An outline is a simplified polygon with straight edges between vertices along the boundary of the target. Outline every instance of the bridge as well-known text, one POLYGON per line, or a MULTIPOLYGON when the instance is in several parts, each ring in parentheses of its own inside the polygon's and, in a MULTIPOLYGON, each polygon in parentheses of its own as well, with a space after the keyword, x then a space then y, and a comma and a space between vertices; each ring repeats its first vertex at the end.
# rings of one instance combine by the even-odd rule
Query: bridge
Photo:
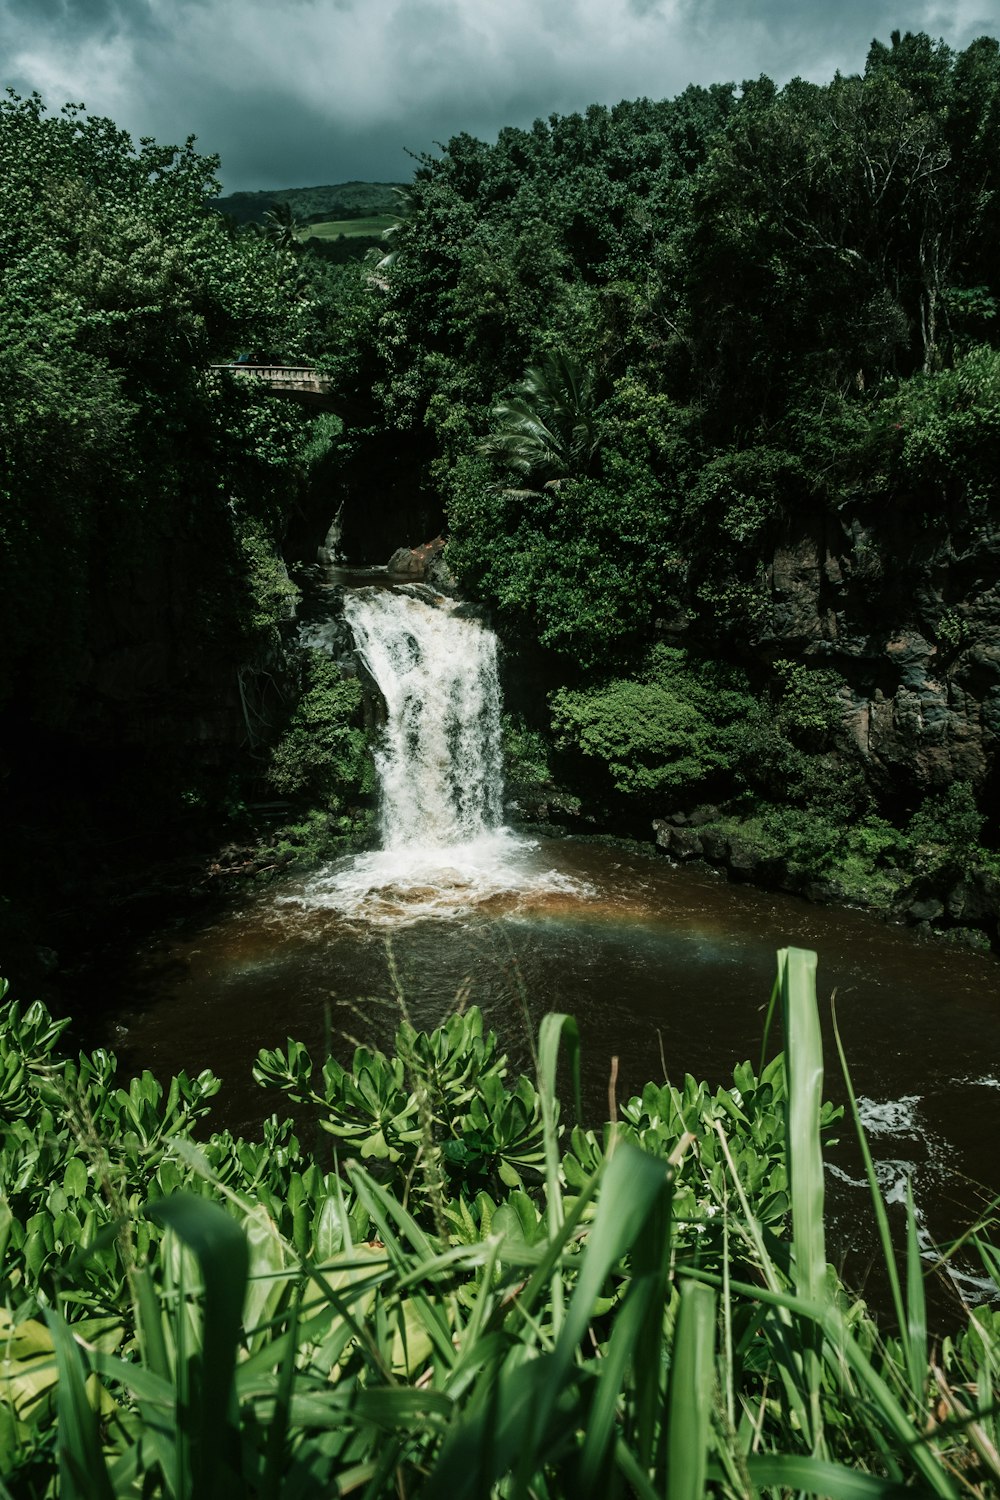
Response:
POLYGON ((266 385, 273 393, 307 399, 329 396, 332 383, 316 369, 309 366, 278 364, 255 364, 242 362, 209 365, 210 372, 224 372, 239 378, 252 378, 266 385))

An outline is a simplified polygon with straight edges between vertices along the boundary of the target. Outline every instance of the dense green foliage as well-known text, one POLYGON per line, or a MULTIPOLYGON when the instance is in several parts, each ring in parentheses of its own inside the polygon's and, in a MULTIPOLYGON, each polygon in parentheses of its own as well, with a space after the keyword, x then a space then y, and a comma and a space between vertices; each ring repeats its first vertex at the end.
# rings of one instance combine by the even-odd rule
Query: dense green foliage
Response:
MULTIPOLYGON (((214 709, 224 675, 269 789, 316 805, 279 857, 355 832, 369 780, 356 684, 320 655, 303 660, 298 695, 270 718, 257 710, 291 590, 277 549, 292 501, 318 465, 374 536, 373 492, 395 540, 425 540, 447 512, 450 564, 509 639, 537 644, 546 692, 506 736, 526 776, 564 775, 605 807, 726 802, 702 836, 751 836, 783 867, 891 891, 911 873, 961 875, 980 855, 985 821, 971 783, 899 793, 899 828, 878 814, 863 776, 838 754, 846 665, 769 638, 767 556, 810 516, 850 537, 852 575, 862 592, 891 569, 902 597, 910 561, 891 552, 900 532, 970 541, 992 522, 997 452, 1000 48, 985 38, 959 55, 921 35, 874 45, 862 78, 717 86, 507 129, 492 146, 461 135, 420 164, 390 242, 360 267, 323 260, 301 246, 294 216, 332 210, 269 194, 263 233, 237 233, 208 207, 215 165, 192 150, 133 144, 110 123, 10 98, 0 106, 0 620, 4 722, 144 741, 214 709), (339 412, 318 420, 205 371, 214 360, 256 349, 320 360, 339 412)), ((651 1083, 602 1130, 560 1126, 555 1054, 576 1032, 566 1017, 545 1018, 535 1077, 515 1080, 476 1011, 421 1035, 403 1017, 394 1054, 314 1059, 296 1041, 261 1053, 255 1075, 317 1120, 331 1149, 305 1150, 291 1122, 270 1118, 256 1142, 207 1129, 211 1075, 119 1083, 111 1055, 58 1056, 59 1026, 40 1006, 0 1016, 0 1449, 4 1486, 27 1497, 384 1494, 555 1496, 982 1495, 998 1484, 1000 1329, 989 1309, 931 1355, 913 1205, 902 1271, 887 1242, 885 1205, 869 1172, 899 1331, 887 1338, 828 1267, 822 1206, 822 1063, 809 957, 789 953, 781 966, 789 1060, 736 1068, 732 1089, 651 1083)), ((943 660, 963 646, 966 614, 942 599, 932 626, 943 660)), ((362 194, 342 215, 383 207, 362 194)))
MULTIPOLYGON (((854 450, 888 426, 878 411, 899 376, 933 375, 989 333, 998 289, 989 247, 998 211, 994 140, 1000 80, 997 43, 984 38, 958 56, 926 37, 909 35, 872 48, 865 74, 822 86, 795 81, 779 92, 769 81, 688 90, 674 100, 628 102, 503 132, 493 146, 459 135, 436 158, 423 157, 364 325, 384 378, 377 393, 386 413, 408 428, 428 424, 445 438, 436 403, 442 391, 463 403, 470 433, 494 407, 499 429, 484 445, 500 453, 505 425, 547 394, 536 387, 545 360, 575 365, 589 394, 588 425, 635 465, 635 442, 626 443, 616 393, 623 386, 647 445, 660 491, 660 526, 680 517, 698 524, 669 478, 678 472, 678 442, 689 464, 736 463, 754 486, 759 527, 818 481, 801 463, 824 439, 817 418, 854 426, 854 450)), ((478 528, 464 514, 455 529, 472 543, 478 528)), ((827 486, 843 498, 837 475, 827 486)))
MULTIPOLYGON (((566 1016, 546 1016, 539 1035, 537 1079, 510 1084, 497 1040, 474 1009, 426 1035, 402 1021, 392 1057, 360 1048, 348 1067, 329 1057, 318 1067, 298 1043, 260 1054, 257 1079, 310 1103, 339 1150, 332 1167, 272 1116, 256 1143, 199 1128, 218 1083, 208 1074, 175 1078, 166 1094, 148 1073, 123 1088, 107 1052, 64 1059, 56 1050, 61 1027, 39 1005, 0 1011, 0 1454, 8 1493, 73 1500, 152 1494, 186 1497, 339 1493, 487 1496, 782 1496, 984 1495, 1000 1478, 996 1455, 1000 1325, 990 1308, 969 1311, 966 1330, 931 1353, 912 1206, 901 1265, 888 1242, 886 1210, 868 1160, 872 1200, 901 1331, 887 1339, 826 1263, 822 1146, 837 1118, 823 1102, 814 956, 789 949, 778 957, 783 1024, 790 1060, 736 1068, 731 1088, 650 1083, 603 1131, 562 1130, 554 1087, 560 1041, 576 1060, 576 1029, 566 1016)), ((987 1272, 1000 1274, 996 1252, 981 1244, 987 1272)))
MULTIPOLYGON (((921 839, 906 832, 925 798, 941 796, 949 770, 872 769, 857 741, 859 706, 897 688, 868 646, 896 627, 918 629, 947 676, 970 643, 968 603, 994 545, 1000 283, 993 247, 1000 224, 1000 46, 983 37, 959 54, 919 33, 873 44, 862 75, 777 88, 767 77, 553 117, 482 143, 463 133, 419 160, 412 184, 285 190, 219 200, 242 225, 210 208, 215 164, 193 151, 132 143, 110 123, 9 98, 0 113, 3 298, 0 306, 1 704, 7 720, 116 743, 171 742, 180 717, 200 744, 242 733, 262 783, 340 820, 364 792, 345 687, 301 681, 306 698, 290 724, 271 676, 290 593, 278 548, 309 481, 342 512, 344 548, 361 562, 448 530, 448 561, 463 592, 490 605, 496 626, 537 686, 522 727, 547 739, 563 806, 590 796, 610 822, 717 802, 731 820, 763 819, 772 838, 804 866, 811 828, 840 829, 840 863, 872 857, 867 874, 919 875, 921 839), (317 362, 329 379, 336 416, 264 399, 248 382, 205 379, 212 360, 270 351, 317 362), (801 623, 794 606, 797 558, 825 559, 851 639, 801 623), (393 231, 358 264, 307 247, 302 229, 331 216, 359 224, 392 210, 393 231), (955 570, 938 590, 936 545, 955 570)), ((995 843, 998 806, 985 769, 993 744, 984 733, 985 754, 966 774, 982 815, 976 842, 995 843)), ((978 703, 989 663, 962 662, 978 703)), ((936 864, 970 859, 953 845, 936 864)))
POLYGON ((739 674, 689 662, 684 651, 660 645, 650 653, 642 679, 615 680, 580 690, 561 689, 552 696, 552 716, 557 748, 574 751, 606 768, 613 788, 620 793, 640 797, 686 789, 701 793, 724 773, 730 777, 746 766, 748 748, 757 748, 752 726, 756 705, 739 674))
MULTIPOLYGON (((862 632, 884 618, 910 625, 916 580, 937 534, 953 536, 960 557, 987 546, 994 522, 998 275, 992 248, 1000 221, 1000 47, 987 37, 958 53, 920 33, 872 44, 863 75, 778 88, 766 78, 539 120, 529 129, 504 129, 492 145, 461 134, 420 160, 387 253, 339 276, 327 361, 349 417, 337 460, 346 503, 345 537, 373 482, 412 528, 448 521, 448 559, 464 591, 492 605, 496 627, 557 693, 550 725, 539 710, 533 727, 578 747, 624 802, 652 794, 733 796, 745 790, 824 815, 839 790, 856 818, 876 812, 904 824, 929 788, 904 774, 873 792, 841 726, 850 695, 871 696, 876 683, 861 651, 797 636, 768 567, 776 551, 818 537, 841 561, 844 606, 862 632), (742 664, 756 750, 710 747, 682 692, 670 708, 643 668, 650 647, 665 636, 699 659, 742 664), (690 767, 683 768, 672 734, 693 735, 690 767)), ((920 627, 952 661, 964 643, 961 601, 926 602, 920 627)))
POLYGON ((205 205, 215 163, 192 150, 133 143, 111 123, 70 110, 47 116, 38 101, 11 97, 0 103, 0 261, 4 268, 0 306, 0 630, 4 636, 0 704, 60 726, 85 717, 108 718, 125 738, 136 736, 135 676, 143 678, 143 715, 186 693, 190 713, 218 686, 212 675, 266 652, 286 603, 267 563, 284 528, 289 497, 305 476, 308 422, 296 407, 258 400, 247 386, 209 378, 207 365, 245 346, 295 345, 308 315, 288 281, 289 266, 266 242, 233 237, 205 205))
POLYGON ((356 678, 345 678, 328 654, 312 649, 301 663, 305 682, 286 732, 273 750, 269 778, 276 789, 285 794, 307 793, 315 800, 339 811, 345 797, 370 789, 371 773, 363 730, 358 725, 362 700, 361 686, 356 678))
POLYGON ((18 909, 76 903, 80 888, 95 896, 94 866, 105 870, 105 840, 119 857, 124 837, 169 826, 169 842, 240 800, 238 783, 262 786, 269 741, 282 714, 283 643, 296 597, 280 549, 290 519, 340 431, 341 422, 209 371, 243 350, 281 350, 301 358, 320 319, 293 253, 267 237, 236 234, 208 204, 217 163, 194 150, 141 142, 74 107, 49 115, 40 101, 8 95, 0 101, 0 723, 3 736, 0 818, 6 828, 10 905, 0 897, 0 935, 6 945, 30 934, 31 920, 18 909))
POLYGON ((345 677, 337 663, 319 649, 300 651, 297 663, 299 676, 291 717, 271 751, 267 780, 278 793, 312 809, 312 817, 299 832, 293 827, 283 832, 289 847, 279 844, 276 854, 313 859, 336 848, 339 843, 358 844, 370 833, 370 807, 374 789, 374 768, 362 719, 362 690, 357 678, 345 677))

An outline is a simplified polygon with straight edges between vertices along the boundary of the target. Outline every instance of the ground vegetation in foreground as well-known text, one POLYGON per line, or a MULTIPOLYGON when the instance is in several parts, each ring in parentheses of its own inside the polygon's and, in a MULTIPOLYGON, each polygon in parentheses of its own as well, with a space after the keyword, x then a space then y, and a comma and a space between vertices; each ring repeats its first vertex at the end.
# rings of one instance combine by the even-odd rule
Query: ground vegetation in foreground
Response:
MULTIPOLYGON (((776 983, 786 1051, 755 1068, 741 1063, 727 1088, 651 1083, 599 1131, 585 1129, 555 1097, 558 1053, 576 1077, 577 1031, 568 1016, 547 1015, 538 1036, 534 1077, 510 1078, 496 1038, 472 1009, 425 1035, 402 1020, 392 1057, 360 1047, 348 1064, 310 1057, 298 1043, 259 1054, 256 1078, 317 1118, 330 1150, 305 1150, 289 1119, 271 1116, 254 1142, 210 1131, 205 1121, 217 1080, 180 1074, 165 1090, 147 1073, 123 1085, 106 1051, 71 1059, 59 1052, 61 1027, 39 1006, 6 1005, 0 1019, 0 1326, 0 1446, 3 1492, 21 1497, 230 1496, 676 1496, 985 1497, 1000 1485, 1000 1318, 992 1306, 973 1308, 951 1338, 930 1334, 912 1202, 903 1246, 889 1244, 886 1211, 865 1146, 873 1212, 890 1282, 897 1331, 882 1330, 827 1264, 822 1145, 834 1130, 859 1129, 825 1105, 813 954, 783 950, 776 983)), ((982 1233, 975 1239, 987 1273, 1000 1283, 999 1255, 982 1233)))

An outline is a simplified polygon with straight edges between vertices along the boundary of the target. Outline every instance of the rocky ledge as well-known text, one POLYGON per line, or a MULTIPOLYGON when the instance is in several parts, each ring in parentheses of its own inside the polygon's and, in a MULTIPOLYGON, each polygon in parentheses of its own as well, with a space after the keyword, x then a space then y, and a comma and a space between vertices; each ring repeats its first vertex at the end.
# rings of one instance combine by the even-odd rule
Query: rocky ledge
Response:
POLYGON ((865 906, 889 920, 908 924, 923 932, 934 932, 972 947, 1000 949, 1000 877, 987 870, 962 871, 948 866, 912 878, 890 871, 883 882, 868 889, 846 886, 834 877, 819 876, 797 866, 786 856, 773 854, 739 832, 720 824, 718 808, 701 808, 688 815, 676 814, 669 819, 654 819, 652 826, 657 847, 672 860, 681 863, 697 862, 726 871, 732 880, 797 895, 815 903, 865 906))

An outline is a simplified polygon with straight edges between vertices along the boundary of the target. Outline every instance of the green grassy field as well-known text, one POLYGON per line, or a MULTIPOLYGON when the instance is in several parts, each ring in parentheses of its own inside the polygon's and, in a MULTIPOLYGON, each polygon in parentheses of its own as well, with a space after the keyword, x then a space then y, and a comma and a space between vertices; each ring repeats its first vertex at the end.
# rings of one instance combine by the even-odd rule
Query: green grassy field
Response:
POLYGON ((326 221, 306 226, 299 234, 303 240, 313 237, 324 239, 335 239, 342 235, 348 238, 379 235, 396 221, 394 215, 378 215, 362 218, 326 221))

